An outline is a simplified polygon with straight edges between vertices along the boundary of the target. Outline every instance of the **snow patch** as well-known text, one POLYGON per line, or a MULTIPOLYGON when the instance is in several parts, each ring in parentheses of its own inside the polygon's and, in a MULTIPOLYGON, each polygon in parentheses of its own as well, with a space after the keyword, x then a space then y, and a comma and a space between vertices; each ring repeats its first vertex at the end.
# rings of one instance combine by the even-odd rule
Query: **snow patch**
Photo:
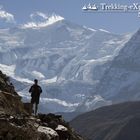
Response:
POLYGON ((2 64, 0 64, 0 70, 4 72, 6 75, 11 76, 13 77, 14 75, 15 67, 17 66, 13 65, 10 65, 10 66, 2 64))
POLYGON ((1 8, 0 9, 0 19, 2 19, 9 23, 15 23, 14 15, 10 13, 7 12, 1 8))
POLYGON ((106 32, 107 33, 111 33, 108 31, 103 29, 99 29, 99 31, 106 32))
POLYGON ((105 99, 99 95, 95 95, 93 99, 92 98, 87 100, 85 104, 85 106, 86 106, 88 110, 92 109, 92 107, 94 107, 98 104, 99 104, 103 102, 104 104, 109 105, 113 103, 110 101, 103 100, 105 99))
POLYGON ((22 78, 17 76, 13 76, 15 77, 11 77, 18 81, 27 83, 32 84, 33 84, 33 81, 30 80, 26 78, 22 78))
POLYGON ((90 30, 95 32, 98 31, 92 28, 87 28, 90 30))
POLYGON ((83 28, 96 32, 98 30, 96 30, 92 28, 86 27, 88 26, 83 26, 83 28))
MULTIPOLYGON (((59 21, 64 20, 64 18, 60 16, 53 14, 53 15, 49 17, 47 16, 43 13, 38 12, 37 16, 39 16, 43 18, 45 20, 43 21, 35 21, 29 22, 21 26, 21 28, 25 29, 30 28, 36 29, 44 27, 46 27, 59 21)), ((34 15, 30 16, 33 17, 33 16, 34 15)))
POLYGON ((41 83, 46 84, 55 83, 57 80, 57 76, 54 77, 50 79, 44 80, 41 81, 41 83))
POLYGON ((36 71, 32 71, 32 75, 37 79, 42 79, 46 77, 40 72, 36 71))
POLYGON ((45 103, 48 102, 53 102, 66 107, 76 107, 80 104, 78 103, 68 103, 65 101, 57 99, 47 98, 41 98, 41 102, 45 103))

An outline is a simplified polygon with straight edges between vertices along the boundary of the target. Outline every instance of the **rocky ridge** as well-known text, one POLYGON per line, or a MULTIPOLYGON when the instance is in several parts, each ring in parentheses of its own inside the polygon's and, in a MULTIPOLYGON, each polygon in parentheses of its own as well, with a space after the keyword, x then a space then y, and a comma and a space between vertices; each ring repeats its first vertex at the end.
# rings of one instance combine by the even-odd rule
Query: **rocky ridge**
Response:
POLYGON ((140 138, 140 101, 137 101, 133 102, 127 102, 113 105, 102 107, 93 111, 88 112, 78 116, 70 122, 71 126, 80 134, 82 134, 83 137, 88 140, 139 140, 140 138))
POLYGON ((24 107, 24 103, 21 102, 21 98, 16 92, 11 84, 8 79, 8 77, 0 72, 0 123, 0 140, 83 140, 83 138, 79 135, 71 128, 67 122, 65 122, 61 115, 49 114, 38 114, 38 116, 32 116, 26 111, 24 107))

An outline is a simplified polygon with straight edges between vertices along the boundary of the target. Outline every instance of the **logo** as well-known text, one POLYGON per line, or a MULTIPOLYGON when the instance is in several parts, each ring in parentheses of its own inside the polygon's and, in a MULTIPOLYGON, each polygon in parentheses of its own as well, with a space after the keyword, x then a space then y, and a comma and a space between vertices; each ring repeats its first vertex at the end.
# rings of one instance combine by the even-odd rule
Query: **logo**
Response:
POLYGON ((85 4, 84 7, 81 9, 86 10, 98 10, 97 6, 94 4, 90 4, 90 3, 86 6, 85 4))
POLYGON ((108 4, 110 3, 101 3, 97 4, 93 3, 94 4, 89 3, 89 4, 86 5, 86 3, 82 8, 82 10, 85 12, 95 12, 93 13, 97 12, 104 13, 104 12, 108 13, 112 13, 110 12, 115 13, 137 13, 138 17, 140 17, 140 4, 138 3, 127 4, 113 3, 108 4))

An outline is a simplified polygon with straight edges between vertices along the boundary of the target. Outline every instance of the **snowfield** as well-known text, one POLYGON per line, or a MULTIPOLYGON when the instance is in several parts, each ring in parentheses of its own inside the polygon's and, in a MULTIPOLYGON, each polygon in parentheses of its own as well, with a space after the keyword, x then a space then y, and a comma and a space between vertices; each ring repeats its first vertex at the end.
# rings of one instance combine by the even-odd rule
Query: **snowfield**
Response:
MULTIPOLYGON (((110 66, 110 62, 119 52, 123 47, 125 43, 129 40, 132 34, 120 35, 116 35, 109 32, 103 29, 96 30, 83 26, 78 25, 68 21, 63 18, 59 16, 54 15, 50 17, 44 15, 40 13, 35 13, 32 18, 39 16, 44 20, 41 22, 33 23, 32 21, 22 26, 11 28, 4 29, 0 29, 0 69, 6 74, 11 77, 11 79, 20 95, 22 96, 24 101, 30 101, 30 94, 27 92, 32 83, 35 78, 37 78, 43 89, 41 96, 40 110, 44 112, 66 112, 75 111, 88 98, 92 96, 94 97, 94 91, 96 87, 103 75, 106 69, 110 66)), ((99 100, 101 104, 110 104, 110 101, 104 99, 98 94, 93 101, 87 104, 88 108, 93 107, 99 100)))

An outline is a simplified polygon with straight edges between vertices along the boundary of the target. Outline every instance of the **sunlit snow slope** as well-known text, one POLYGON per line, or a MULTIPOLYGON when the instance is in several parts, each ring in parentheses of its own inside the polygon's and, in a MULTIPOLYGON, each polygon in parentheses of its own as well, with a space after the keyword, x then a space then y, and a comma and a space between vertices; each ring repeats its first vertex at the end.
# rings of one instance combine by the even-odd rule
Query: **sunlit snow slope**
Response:
MULTIPOLYGON (((90 98, 97 84, 101 78, 105 71, 110 65, 110 61, 113 57, 117 55, 119 51, 123 46, 129 39, 131 35, 116 35, 108 32, 102 29, 98 30, 91 29, 84 26, 77 25, 57 16, 52 16, 48 21, 43 24, 39 23, 38 24, 28 23, 22 26, 16 27, 14 28, 0 29, 0 69, 8 75, 10 76, 18 91, 22 95, 24 100, 30 100, 30 96, 28 92, 29 87, 32 83, 33 79, 37 78, 43 89, 43 92, 41 96, 41 106, 40 104, 41 111, 47 112, 74 111, 86 98, 90 98)), ((95 99, 94 105, 96 106, 97 99, 102 99, 102 98, 97 95, 95 99)), ((108 100, 107 102, 103 99, 103 102, 100 100, 101 104, 108 104, 108 100)))

